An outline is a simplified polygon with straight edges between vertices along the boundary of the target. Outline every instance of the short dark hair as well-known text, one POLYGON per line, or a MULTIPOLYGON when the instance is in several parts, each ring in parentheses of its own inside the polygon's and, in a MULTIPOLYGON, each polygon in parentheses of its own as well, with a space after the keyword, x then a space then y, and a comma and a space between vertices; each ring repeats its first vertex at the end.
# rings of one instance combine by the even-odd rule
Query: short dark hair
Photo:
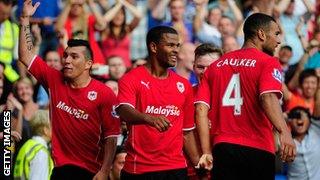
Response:
POLYGON ((196 48, 194 52, 195 54, 195 58, 197 58, 197 57, 212 53, 217 53, 221 56, 223 53, 222 49, 217 47, 217 46, 214 45, 209 43, 204 43, 200 45, 196 48))
POLYGON ((69 39, 67 43, 68 47, 69 47, 85 46, 86 47, 85 56, 87 59, 88 60, 93 60, 93 52, 88 41, 79 39, 69 39))
POLYGON ((272 23, 270 22, 275 22, 276 24, 276 20, 272 17, 268 15, 261 13, 257 13, 250 15, 245 21, 243 29, 245 40, 250 39, 251 39, 257 35, 257 31, 260 29, 262 29, 266 31, 268 31, 269 25, 272 23))
POLYGON ((1 2, 6 5, 13 5, 14 4, 14 0, 0 0, 0 2, 1 2))
POLYGON ((292 50, 291 46, 287 45, 285 45, 281 47, 280 50, 286 49, 292 52, 292 50))
POLYGON ((299 117, 298 115, 297 117, 297 114, 301 115, 300 114, 301 111, 306 113, 309 119, 311 118, 311 114, 308 108, 306 108, 301 106, 297 106, 295 107, 289 111, 288 116, 289 119, 291 119, 299 117))
POLYGON ((172 27, 166 26, 157 26, 152 28, 148 31, 146 40, 148 51, 150 51, 149 46, 150 43, 153 42, 157 44, 159 43, 162 37, 162 35, 167 33, 174 34, 178 34, 178 32, 174 29, 172 27))
POLYGON ((306 78, 311 77, 316 77, 317 79, 317 83, 319 83, 319 79, 316 73, 315 69, 306 69, 302 71, 299 76, 299 83, 301 86, 303 82, 306 78))

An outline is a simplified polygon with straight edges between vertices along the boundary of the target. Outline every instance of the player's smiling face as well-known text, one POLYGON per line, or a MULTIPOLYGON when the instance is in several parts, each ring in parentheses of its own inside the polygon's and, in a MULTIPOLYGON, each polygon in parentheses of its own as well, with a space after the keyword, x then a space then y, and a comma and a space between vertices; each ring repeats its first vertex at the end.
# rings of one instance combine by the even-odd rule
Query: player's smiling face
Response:
POLYGON ((177 57, 180 46, 178 34, 166 33, 164 34, 163 34, 160 41, 157 46, 157 58, 159 62, 160 65, 166 68, 175 66, 177 62, 177 57))

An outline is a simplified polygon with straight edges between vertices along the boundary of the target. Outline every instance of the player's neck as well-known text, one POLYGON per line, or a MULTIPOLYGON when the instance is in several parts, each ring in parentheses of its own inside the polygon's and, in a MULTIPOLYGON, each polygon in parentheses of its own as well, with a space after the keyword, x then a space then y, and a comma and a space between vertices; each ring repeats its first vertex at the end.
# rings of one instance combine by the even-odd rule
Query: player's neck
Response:
POLYGON ((91 77, 89 75, 86 77, 80 76, 76 78, 71 80, 72 79, 67 80, 68 84, 73 88, 83 88, 88 86, 91 81, 91 77))
POLYGON ((242 46, 243 49, 250 48, 254 48, 259 50, 262 51, 262 45, 261 47, 260 43, 255 42, 255 40, 250 40, 252 39, 245 41, 243 47, 242 46))
POLYGON ((307 133, 303 134, 302 134, 294 136, 294 140, 295 139, 299 142, 301 143, 304 138, 306 134, 307 133))
POLYGON ((168 76, 168 68, 165 68, 159 65, 159 64, 152 63, 148 63, 145 65, 147 69, 152 76, 156 78, 163 79, 167 78, 168 76))

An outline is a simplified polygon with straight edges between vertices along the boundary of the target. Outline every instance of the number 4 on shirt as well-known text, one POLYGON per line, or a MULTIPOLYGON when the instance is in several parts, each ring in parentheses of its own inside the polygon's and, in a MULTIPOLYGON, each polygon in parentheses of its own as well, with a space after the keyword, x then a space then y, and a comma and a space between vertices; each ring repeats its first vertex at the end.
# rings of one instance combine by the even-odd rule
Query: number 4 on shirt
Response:
POLYGON ((241 107, 243 104, 243 98, 241 97, 240 84, 240 75, 239 73, 237 74, 233 74, 230 80, 223 96, 222 103, 223 106, 234 106, 234 115, 241 115, 241 107), (232 92, 235 92, 233 93, 234 97, 232 97, 232 92))

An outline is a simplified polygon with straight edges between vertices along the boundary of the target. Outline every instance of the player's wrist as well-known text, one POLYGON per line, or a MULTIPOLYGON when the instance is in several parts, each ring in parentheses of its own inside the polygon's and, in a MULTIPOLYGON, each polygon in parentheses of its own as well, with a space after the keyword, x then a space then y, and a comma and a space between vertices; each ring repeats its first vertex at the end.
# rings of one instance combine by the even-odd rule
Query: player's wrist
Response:
POLYGON ((30 16, 26 16, 22 15, 20 17, 20 24, 22 25, 26 25, 30 24, 30 16))
POLYGON ((142 120, 144 120, 142 121, 152 126, 153 124, 152 117, 151 119, 150 115, 146 114, 143 114, 142 120))

